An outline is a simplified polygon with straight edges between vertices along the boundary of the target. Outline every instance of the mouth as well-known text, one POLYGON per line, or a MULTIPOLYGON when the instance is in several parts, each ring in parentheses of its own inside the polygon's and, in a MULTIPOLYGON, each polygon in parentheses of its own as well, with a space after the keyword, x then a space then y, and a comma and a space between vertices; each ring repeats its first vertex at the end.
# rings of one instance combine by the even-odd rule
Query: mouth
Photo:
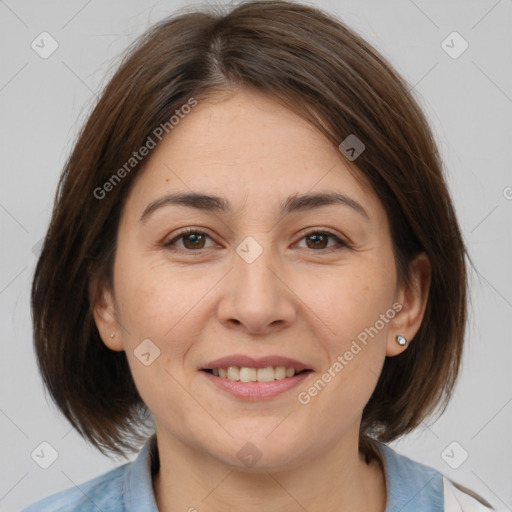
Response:
POLYGON ((301 362, 288 358, 273 356, 255 359, 247 356, 232 356, 210 362, 200 370, 216 388, 238 398, 253 400, 260 400, 266 398, 271 398, 293 388, 314 371, 301 362))
POLYGON ((202 370, 214 376, 232 381, 237 381, 245 383, 252 382, 271 382, 275 380, 281 380, 286 379, 312 371, 312 370, 307 369, 299 371, 292 367, 276 366, 269 366, 261 368, 229 366, 227 367, 222 367, 202 370))

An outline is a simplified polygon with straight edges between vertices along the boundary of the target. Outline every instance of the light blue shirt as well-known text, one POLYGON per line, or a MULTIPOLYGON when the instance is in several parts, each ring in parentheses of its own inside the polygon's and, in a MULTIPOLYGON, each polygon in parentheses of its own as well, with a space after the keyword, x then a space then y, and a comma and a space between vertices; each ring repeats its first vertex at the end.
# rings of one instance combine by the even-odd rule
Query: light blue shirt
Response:
MULTIPOLYGON (((21 512, 158 512, 152 485, 152 456, 158 458, 154 434, 146 443, 135 460, 108 472, 80 485, 57 493, 37 502, 26 508, 21 512)), ((436 470, 421 464, 397 453, 385 444, 378 443, 384 464, 387 493, 387 500, 385 512, 443 512, 443 475, 436 470)))

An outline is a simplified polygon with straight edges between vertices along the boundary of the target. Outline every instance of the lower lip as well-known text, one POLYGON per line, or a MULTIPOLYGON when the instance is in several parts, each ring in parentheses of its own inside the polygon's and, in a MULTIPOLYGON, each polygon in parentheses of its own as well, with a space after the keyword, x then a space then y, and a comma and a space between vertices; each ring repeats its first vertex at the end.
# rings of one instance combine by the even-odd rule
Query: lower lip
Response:
POLYGON ((272 398, 292 389, 304 381, 312 372, 305 372, 295 376, 269 382, 250 382, 232 381, 226 378, 222 378, 205 371, 201 371, 209 380, 213 384, 223 391, 238 398, 252 401, 256 401, 264 399, 272 398))

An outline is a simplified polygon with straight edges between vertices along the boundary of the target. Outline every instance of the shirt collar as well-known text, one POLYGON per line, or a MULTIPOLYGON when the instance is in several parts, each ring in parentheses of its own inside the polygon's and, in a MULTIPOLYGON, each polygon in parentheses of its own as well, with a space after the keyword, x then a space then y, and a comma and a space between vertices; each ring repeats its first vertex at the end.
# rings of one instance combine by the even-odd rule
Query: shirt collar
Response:
POLYGON ((398 510, 403 510, 409 512, 443 512, 444 508, 443 501, 443 490, 442 475, 436 470, 397 453, 390 447, 383 443, 378 442, 378 446, 385 475, 387 498, 385 512, 392 512, 398 510))
POLYGON ((156 440, 156 436, 154 433, 146 442, 136 458, 129 466, 126 475, 124 487, 124 504, 127 511, 134 512, 158 512, 153 487, 152 477, 154 469, 158 467, 158 453, 156 440))
MULTIPOLYGON (((429 510, 442 512, 443 508, 442 483, 442 475, 432 468, 425 466, 397 453, 390 447, 383 443, 377 443, 385 477, 387 497, 385 512, 390 512, 403 509, 411 512, 429 510)), ((159 459, 156 436, 154 433, 146 442, 133 463, 129 465, 126 475, 124 489, 124 497, 126 510, 132 512, 158 512, 153 487, 153 475, 159 470, 159 459)))

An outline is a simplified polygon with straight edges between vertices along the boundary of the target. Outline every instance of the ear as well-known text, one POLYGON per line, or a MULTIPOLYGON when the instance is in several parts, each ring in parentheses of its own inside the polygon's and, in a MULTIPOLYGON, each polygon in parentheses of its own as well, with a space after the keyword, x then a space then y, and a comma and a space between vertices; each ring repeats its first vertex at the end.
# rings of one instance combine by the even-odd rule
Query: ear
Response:
POLYGON ((398 289, 397 293, 396 302, 402 306, 400 310, 390 323, 387 345, 386 356, 396 356, 403 352, 408 347, 399 345, 396 340, 397 335, 404 336, 410 343, 420 328, 423 319, 429 293, 431 276, 431 268, 428 256, 422 252, 415 257, 409 264, 410 284, 404 284, 398 289))
POLYGON ((105 288, 94 302, 93 309, 93 316, 100 335, 106 346, 112 350, 116 351, 120 351, 124 350, 121 338, 121 331, 116 312, 115 303, 112 293, 105 288))

